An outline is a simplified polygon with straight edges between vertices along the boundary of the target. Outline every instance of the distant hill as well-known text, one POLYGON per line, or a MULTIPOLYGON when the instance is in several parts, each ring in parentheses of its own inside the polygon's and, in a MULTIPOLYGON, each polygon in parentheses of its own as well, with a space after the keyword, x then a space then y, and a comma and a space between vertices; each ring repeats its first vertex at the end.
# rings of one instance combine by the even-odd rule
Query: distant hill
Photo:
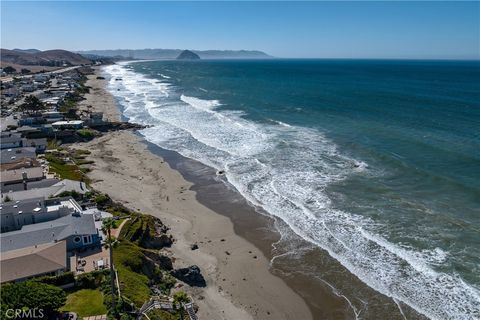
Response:
MULTIPOLYGON (((135 50, 123 49, 117 49, 115 50, 99 50, 79 51, 76 53, 91 55, 109 57, 117 57, 121 56, 128 59, 145 59, 149 60, 162 59, 175 59, 180 55, 183 50, 179 49, 139 49, 135 50)), ((202 59, 257 59, 271 58, 273 57, 261 51, 239 50, 207 50, 203 51, 199 50, 190 50, 202 59)))
POLYGON ((15 51, 20 52, 31 53, 36 53, 41 52, 40 50, 36 49, 20 49, 16 48, 12 50, 15 51))
POLYGON ((181 52, 180 55, 178 55, 176 59, 179 60, 199 60, 200 58, 197 54, 193 52, 188 50, 185 50, 181 52))
POLYGON ((22 50, 18 49, 14 50, 0 49, 1 60, 2 64, 11 64, 29 66, 48 66, 55 67, 67 65, 78 65, 91 63, 91 61, 79 54, 64 50, 35 51, 35 49, 22 50))

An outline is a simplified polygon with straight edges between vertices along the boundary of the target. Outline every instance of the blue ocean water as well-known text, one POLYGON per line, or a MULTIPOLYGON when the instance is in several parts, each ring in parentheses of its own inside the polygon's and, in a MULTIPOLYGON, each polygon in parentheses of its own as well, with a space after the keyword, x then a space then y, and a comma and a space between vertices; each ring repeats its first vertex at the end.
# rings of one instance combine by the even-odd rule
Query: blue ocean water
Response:
POLYGON ((130 121, 152 125, 141 132, 148 141, 226 172, 226 179, 253 204, 262 207, 270 214, 283 220, 296 235, 323 249, 366 284, 379 292, 404 303, 432 319, 480 319, 480 62, 454 61, 284 60, 212 61, 150 61, 108 66, 105 71, 112 76, 108 88, 118 99, 130 121))

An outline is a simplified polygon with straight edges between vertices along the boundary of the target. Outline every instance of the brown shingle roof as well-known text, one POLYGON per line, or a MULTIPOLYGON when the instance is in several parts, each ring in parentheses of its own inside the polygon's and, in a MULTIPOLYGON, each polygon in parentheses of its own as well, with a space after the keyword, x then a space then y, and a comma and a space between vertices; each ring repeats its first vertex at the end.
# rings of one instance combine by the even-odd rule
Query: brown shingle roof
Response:
POLYGON ((60 270, 65 270, 67 265, 66 246, 66 241, 58 241, 60 242, 43 244, 6 252, 2 252, 0 259, 0 282, 2 283, 30 277, 60 270))

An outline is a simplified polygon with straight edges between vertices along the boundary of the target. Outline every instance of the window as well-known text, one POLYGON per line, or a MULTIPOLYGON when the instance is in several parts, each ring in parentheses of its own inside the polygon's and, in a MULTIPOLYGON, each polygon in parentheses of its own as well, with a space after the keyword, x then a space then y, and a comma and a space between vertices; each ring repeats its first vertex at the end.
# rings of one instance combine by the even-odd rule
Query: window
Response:
POLYGON ((83 236, 83 242, 84 244, 88 244, 92 243, 92 239, 91 235, 87 235, 89 236, 83 236))
POLYGON ((77 236, 72 240, 76 243, 77 243, 81 241, 81 238, 78 236, 77 236))

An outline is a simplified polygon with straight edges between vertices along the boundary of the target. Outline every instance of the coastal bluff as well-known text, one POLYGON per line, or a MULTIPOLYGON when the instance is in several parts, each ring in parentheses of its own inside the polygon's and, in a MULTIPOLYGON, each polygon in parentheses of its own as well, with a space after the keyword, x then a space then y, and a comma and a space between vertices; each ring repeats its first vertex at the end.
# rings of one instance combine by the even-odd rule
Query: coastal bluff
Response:
POLYGON ((176 59, 179 60, 198 60, 200 59, 199 55, 189 50, 184 50, 178 55, 176 59))

